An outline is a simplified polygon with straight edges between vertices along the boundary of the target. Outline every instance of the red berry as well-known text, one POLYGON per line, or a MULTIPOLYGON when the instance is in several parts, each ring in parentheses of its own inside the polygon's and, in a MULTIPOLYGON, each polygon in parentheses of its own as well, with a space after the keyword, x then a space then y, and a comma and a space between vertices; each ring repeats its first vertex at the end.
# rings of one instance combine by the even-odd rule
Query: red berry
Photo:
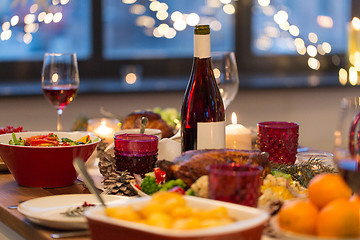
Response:
POLYGON ((174 192, 179 193, 183 195, 185 195, 186 192, 185 191, 182 187, 178 186, 176 186, 171 189, 167 191, 170 192, 174 192))
POLYGON ((13 127, 15 126, 9 125, 8 125, 4 128, 0 128, 0 134, 10 133, 15 132, 21 132, 23 131, 23 127, 21 126, 20 126, 16 128, 13 127))

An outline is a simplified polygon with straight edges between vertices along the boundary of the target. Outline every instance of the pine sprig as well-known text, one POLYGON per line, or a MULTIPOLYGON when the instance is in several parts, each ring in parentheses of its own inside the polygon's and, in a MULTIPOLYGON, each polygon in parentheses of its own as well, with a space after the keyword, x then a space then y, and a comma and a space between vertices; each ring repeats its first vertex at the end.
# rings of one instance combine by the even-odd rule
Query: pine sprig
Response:
POLYGON ((311 156, 308 161, 305 161, 301 163, 297 163, 292 165, 290 164, 271 163, 271 167, 272 171, 276 171, 283 172, 283 173, 291 175, 292 179, 293 180, 298 181, 303 187, 307 187, 310 181, 314 176, 319 174, 322 173, 335 173, 338 171, 333 166, 324 164, 321 159, 316 158, 312 156, 311 156))

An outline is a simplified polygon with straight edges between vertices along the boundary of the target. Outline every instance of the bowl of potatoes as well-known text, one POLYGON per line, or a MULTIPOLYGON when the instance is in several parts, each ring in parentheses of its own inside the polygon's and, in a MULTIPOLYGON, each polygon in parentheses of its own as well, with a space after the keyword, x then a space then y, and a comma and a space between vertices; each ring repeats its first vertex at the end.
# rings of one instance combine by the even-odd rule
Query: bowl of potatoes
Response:
POLYGON ((170 240, 192 240, 197 239, 216 240, 237 239, 260 240, 265 223, 268 221, 269 217, 268 213, 259 209, 219 201, 196 197, 186 196, 172 192, 158 192, 149 197, 134 198, 120 205, 93 208, 84 213, 88 221, 91 234, 91 239, 114 239, 120 236, 124 239, 140 240, 147 239, 161 240, 165 239, 170 240))

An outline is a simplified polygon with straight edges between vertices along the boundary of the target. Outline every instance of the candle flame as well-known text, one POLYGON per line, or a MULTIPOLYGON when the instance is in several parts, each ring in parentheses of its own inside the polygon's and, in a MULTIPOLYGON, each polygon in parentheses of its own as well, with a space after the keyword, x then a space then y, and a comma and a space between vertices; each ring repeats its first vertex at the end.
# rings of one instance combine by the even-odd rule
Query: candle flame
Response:
POLYGON ((360 30, 360 19, 358 17, 354 17, 351 22, 352 25, 355 30, 360 30))
POLYGON ((110 126, 109 127, 106 120, 102 120, 97 128, 94 129, 94 133, 98 135, 99 137, 104 138, 111 138, 112 135, 115 130, 110 126))
POLYGON ((235 113, 236 112, 233 112, 231 117, 232 123, 233 124, 237 124, 237 117, 235 113))

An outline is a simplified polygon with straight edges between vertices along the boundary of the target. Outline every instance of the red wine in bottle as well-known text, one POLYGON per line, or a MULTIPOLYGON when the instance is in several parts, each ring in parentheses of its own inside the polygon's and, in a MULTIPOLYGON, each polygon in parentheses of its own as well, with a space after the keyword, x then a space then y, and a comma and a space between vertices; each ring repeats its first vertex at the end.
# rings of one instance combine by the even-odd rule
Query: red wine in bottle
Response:
POLYGON ((181 112, 181 128, 182 152, 198 149, 214 149, 225 148, 225 112, 223 103, 213 72, 211 62, 210 35, 210 29, 208 25, 196 25, 194 32, 194 57, 191 75, 184 95, 181 112))

